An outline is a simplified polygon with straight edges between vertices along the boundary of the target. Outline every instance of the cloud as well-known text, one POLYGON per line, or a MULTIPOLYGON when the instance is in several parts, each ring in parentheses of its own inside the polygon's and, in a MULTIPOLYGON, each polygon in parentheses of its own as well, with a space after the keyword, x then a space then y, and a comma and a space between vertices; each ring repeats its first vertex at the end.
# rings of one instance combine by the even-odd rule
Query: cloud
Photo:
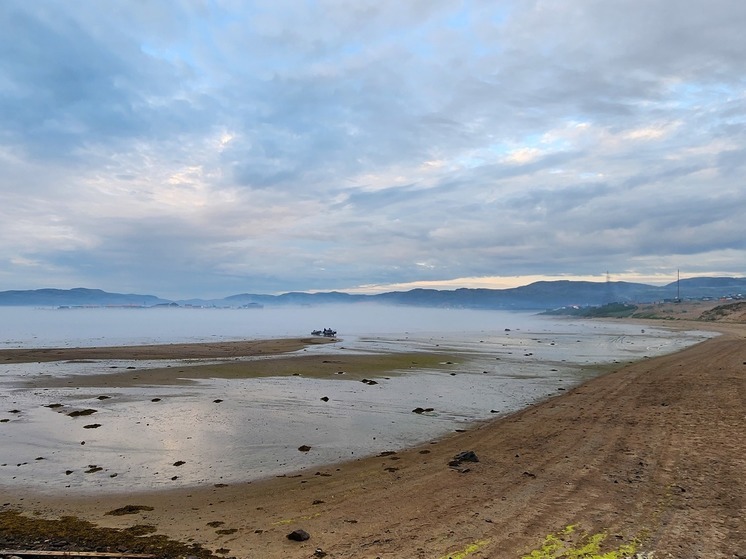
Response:
POLYGON ((45 1, 29 3, 10 0, 0 16, 0 150, 0 261, 4 262, 0 288, 82 285, 176 296, 228 294, 232 292, 352 288, 361 285, 500 276, 597 274, 609 268, 620 273, 659 274, 661 261, 674 268, 744 274, 740 222, 746 199, 740 180, 746 148, 745 36, 746 6, 734 0, 716 0, 706 7, 669 0, 590 3, 571 0, 505 2, 312 2, 113 3, 45 1))

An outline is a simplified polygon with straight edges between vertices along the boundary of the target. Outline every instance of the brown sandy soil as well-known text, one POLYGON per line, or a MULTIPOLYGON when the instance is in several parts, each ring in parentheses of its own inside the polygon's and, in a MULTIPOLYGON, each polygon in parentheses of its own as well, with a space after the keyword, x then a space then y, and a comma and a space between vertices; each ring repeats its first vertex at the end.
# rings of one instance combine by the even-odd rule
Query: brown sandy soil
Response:
POLYGON ((684 300, 679 303, 672 302, 641 304, 632 316, 634 318, 645 318, 669 320, 697 320, 725 322, 746 322, 746 302, 727 300, 695 301, 684 300), (713 309, 722 309, 721 312, 712 313, 713 309))
POLYGON ((746 558, 746 411, 746 326, 723 327, 724 334, 675 354, 637 362, 518 413, 398 454, 375 457, 248 484, 204 487, 160 493, 54 498, 31 495, 3 495, 2 500, 31 514, 50 516, 72 514, 104 526, 156 525, 158 532, 186 542, 198 542, 232 556, 244 558, 311 558, 319 547, 331 558, 516 558, 540 546, 546 536, 574 523, 590 534, 607 532, 606 549, 640 538, 639 551, 655 551, 655 558, 746 558), (473 449, 481 461, 454 468, 447 465, 456 453, 473 449), (155 509, 126 516, 104 516, 106 512, 127 505, 147 505, 155 509), (285 535, 298 527, 308 531, 311 540, 300 543, 287 540, 285 535))

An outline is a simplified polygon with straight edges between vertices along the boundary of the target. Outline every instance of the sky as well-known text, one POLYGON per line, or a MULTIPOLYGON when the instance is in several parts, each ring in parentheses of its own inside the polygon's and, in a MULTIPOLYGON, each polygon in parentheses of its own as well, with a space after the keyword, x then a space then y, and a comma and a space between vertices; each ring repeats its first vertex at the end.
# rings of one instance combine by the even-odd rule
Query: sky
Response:
POLYGON ((175 298, 297 291, 373 292, 418 287, 510 287, 541 279, 607 279, 664 284, 682 276, 746 276, 746 6, 742 0, 406 0, 201 0, 188 1, 108 0, 3 0, 0 13, 0 290, 86 287, 175 298))

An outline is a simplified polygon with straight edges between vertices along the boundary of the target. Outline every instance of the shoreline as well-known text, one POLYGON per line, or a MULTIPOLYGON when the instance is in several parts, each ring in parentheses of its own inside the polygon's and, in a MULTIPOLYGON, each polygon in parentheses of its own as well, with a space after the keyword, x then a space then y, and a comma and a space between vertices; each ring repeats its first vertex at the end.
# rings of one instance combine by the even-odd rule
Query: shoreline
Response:
POLYGON ((744 500, 735 493, 746 474, 746 445, 737 435, 746 431, 746 419, 740 411, 746 390, 745 326, 697 325, 701 329, 716 330, 724 334, 672 354, 635 362, 590 380, 573 389, 509 415, 397 453, 337 464, 256 482, 131 494, 53 497, 31 494, 2 496, 7 506, 46 516, 74 515, 102 526, 123 528, 138 524, 154 525, 160 533, 181 541, 192 540, 235 557, 309 557, 320 547, 333 558, 372 557, 492 557, 517 557, 541 545, 544 537, 577 522, 591 534, 607 531, 625 542, 642 537, 642 550, 684 556, 728 556, 745 551, 744 500), (127 517, 104 516, 106 512, 129 504, 151 506, 155 509, 127 517), (472 449, 481 460, 454 468, 447 466, 455 454, 472 449), (283 536, 297 527, 307 530, 313 538, 303 543, 290 542, 283 536), (730 499, 720 496, 730 487, 730 499))

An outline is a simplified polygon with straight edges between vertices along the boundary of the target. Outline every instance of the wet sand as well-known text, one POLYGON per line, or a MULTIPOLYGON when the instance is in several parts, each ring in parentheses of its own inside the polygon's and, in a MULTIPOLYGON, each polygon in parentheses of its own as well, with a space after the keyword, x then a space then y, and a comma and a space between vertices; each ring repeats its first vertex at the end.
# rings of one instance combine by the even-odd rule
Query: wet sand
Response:
POLYGON ((656 557, 746 557, 746 496, 742 490, 746 472, 746 418, 746 325, 720 328, 723 334, 674 354, 635 362, 510 416, 398 453, 338 464, 259 482, 123 495, 47 497, 3 491, 2 502, 31 514, 49 516, 74 515, 104 526, 154 525, 160 533, 185 542, 197 542, 232 557, 309 558, 320 547, 331 558, 518 557, 540 547, 547 535, 578 525, 567 541, 582 543, 582 533, 608 535, 603 545, 611 551, 638 538, 638 551, 656 551, 656 557), (129 504, 154 508, 119 518, 104 513, 129 504), (474 450, 480 462, 448 466, 457 452, 474 450), (307 531, 312 539, 298 544, 284 536, 298 527, 307 531))
POLYGON ((307 338, 288 338, 257 340, 167 344, 100 347, 70 347, 6 349, 0 350, 0 363, 9 364, 38 362, 89 360, 144 360, 167 359, 220 359, 251 356, 274 355, 298 351, 310 346, 335 342, 334 338, 316 337, 307 338))

